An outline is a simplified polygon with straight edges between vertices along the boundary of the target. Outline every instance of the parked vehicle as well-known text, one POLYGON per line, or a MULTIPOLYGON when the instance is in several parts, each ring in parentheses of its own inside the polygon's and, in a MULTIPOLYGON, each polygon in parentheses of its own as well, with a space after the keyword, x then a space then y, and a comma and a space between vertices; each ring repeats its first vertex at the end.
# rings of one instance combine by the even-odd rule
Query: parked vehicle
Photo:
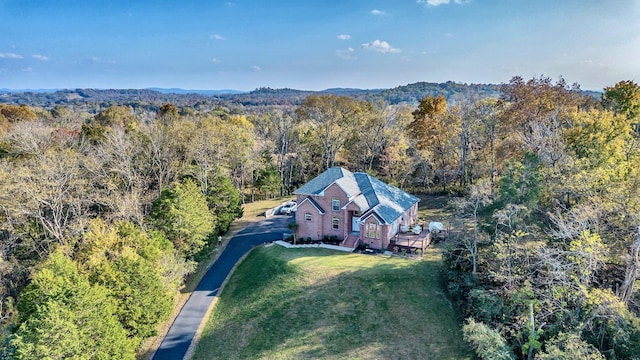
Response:
POLYGON ((279 213, 282 214, 287 214, 287 215, 291 214, 292 205, 284 205, 280 207, 279 213))

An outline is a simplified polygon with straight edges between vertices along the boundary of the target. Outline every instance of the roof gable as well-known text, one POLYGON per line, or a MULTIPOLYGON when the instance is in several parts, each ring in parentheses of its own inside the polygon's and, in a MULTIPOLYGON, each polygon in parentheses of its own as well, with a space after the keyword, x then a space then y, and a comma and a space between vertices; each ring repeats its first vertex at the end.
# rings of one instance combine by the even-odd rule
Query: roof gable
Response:
POLYGON ((355 179, 354 174, 347 170, 340 167, 332 167, 319 175, 295 191, 294 194, 299 195, 315 195, 322 196, 323 192, 331 185, 335 182, 346 194, 350 198, 360 193, 355 179))
POLYGON ((306 202, 310 203, 318 212, 320 214, 324 214, 325 212, 319 204, 311 198, 309 197, 306 198, 298 204, 296 205, 296 209, 297 209, 303 204, 306 202))

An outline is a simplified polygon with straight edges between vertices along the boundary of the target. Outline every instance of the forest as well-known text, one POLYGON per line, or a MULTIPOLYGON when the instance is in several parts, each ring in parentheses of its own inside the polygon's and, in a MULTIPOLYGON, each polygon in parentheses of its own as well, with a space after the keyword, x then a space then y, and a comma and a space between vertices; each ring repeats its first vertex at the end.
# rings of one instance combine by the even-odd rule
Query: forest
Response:
POLYGON ((374 96, 335 88, 333 93, 296 93, 293 102, 288 90, 259 89, 252 95, 267 97, 224 99, 199 95, 191 102, 180 96, 169 102, 125 96, 98 100, 78 99, 79 91, 68 91, 65 101, 18 101, 9 95, 0 98, 0 276, 0 357, 23 359, 79 357, 134 358, 142 340, 155 334, 157 325, 168 318, 176 291, 198 261, 209 254, 218 234, 226 232, 232 221, 242 215, 242 203, 285 195, 331 166, 340 165, 352 171, 363 171, 410 192, 450 195, 454 214, 446 223, 453 231, 443 247, 448 293, 465 318, 464 335, 481 359, 634 359, 640 354, 640 188, 640 87, 632 81, 622 81, 605 88, 601 96, 579 90, 579 85, 543 77, 528 79, 516 76, 506 83, 477 92, 452 91, 461 87, 447 82, 452 92, 422 92, 409 96, 401 89, 374 96))

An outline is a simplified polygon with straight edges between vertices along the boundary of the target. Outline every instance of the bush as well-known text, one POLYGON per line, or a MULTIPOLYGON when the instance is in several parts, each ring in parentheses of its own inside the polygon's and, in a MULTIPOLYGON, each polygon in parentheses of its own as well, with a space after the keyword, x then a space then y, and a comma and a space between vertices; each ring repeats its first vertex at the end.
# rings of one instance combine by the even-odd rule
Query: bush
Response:
POLYGON ((515 359, 515 355, 502 336, 498 331, 492 329, 480 322, 476 322, 471 318, 463 328, 463 336, 464 340, 470 343, 480 359, 493 360, 508 360, 515 359))
POLYGON ((595 347, 581 339, 579 335, 575 334, 561 333, 559 335, 547 342, 545 351, 536 355, 536 359, 545 360, 569 360, 574 359, 597 360, 604 360, 604 357, 595 347))

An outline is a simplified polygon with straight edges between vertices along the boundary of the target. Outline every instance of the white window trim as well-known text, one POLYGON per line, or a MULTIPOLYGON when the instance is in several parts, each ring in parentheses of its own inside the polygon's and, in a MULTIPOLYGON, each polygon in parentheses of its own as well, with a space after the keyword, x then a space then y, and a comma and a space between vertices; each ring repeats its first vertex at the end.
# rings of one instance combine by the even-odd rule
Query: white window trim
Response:
POLYGON ((339 217, 332 217, 332 229, 336 231, 339 231, 340 229, 340 221, 339 217), (334 222, 337 222, 337 226, 335 228, 334 226, 334 222))
POLYGON ((367 238, 374 239, 379 239, 380 237, 380 225, 379 225, 375 223, 366 223, 365 233, 367 238), (375 237, 371 237, 370 234, 370 228, 371 226, 375 226, 375 237))

